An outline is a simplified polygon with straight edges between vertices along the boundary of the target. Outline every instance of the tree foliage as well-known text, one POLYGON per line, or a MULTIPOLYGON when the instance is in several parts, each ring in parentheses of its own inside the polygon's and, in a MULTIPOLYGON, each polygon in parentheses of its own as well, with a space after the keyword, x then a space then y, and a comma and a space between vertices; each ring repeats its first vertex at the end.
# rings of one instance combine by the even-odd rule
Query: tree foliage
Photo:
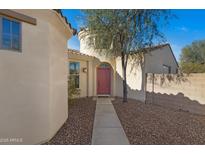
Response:
POLYGON ((107 55, 111 56, 119 56, 119 53, 124 52, 125 54, 129 54, 135 52, 140 51, 145 48, 166 41, 164 36, 159 29, 163 26, 168 23, 168 19, 170 16, 170 10, 82 10, 86 15, 86 26, 89 32, 94 38, 95 42, 93 44, 97 51, 102 52, 107 55))
POLYGON ((182 72, 187 73, 204 73, 205 71, 205 40, 200 40, 202 41, 195 41, 190 45, 188 45, 182 49, 182 52, 180 56, 180 65, 182 72))
POLYGON ((128 59, 131 58, 135 59, 136 57, 140 61, 144 60, 143 59, 142 53, 147 52, 147 48, 165 41, 165 37, 161 31, 162 26, 166 25, 171 14, 169 10, 83 10, 86 16, 86 26, 89 33, 91 37, 90 41, 94 41, 92 44, 98 53, 103 54, 103 55, 116 57, 117 56, 121 56, 122 67, 123 77, 123 101, 126 102, 127 100, 127 90, 126 71, 128 59))

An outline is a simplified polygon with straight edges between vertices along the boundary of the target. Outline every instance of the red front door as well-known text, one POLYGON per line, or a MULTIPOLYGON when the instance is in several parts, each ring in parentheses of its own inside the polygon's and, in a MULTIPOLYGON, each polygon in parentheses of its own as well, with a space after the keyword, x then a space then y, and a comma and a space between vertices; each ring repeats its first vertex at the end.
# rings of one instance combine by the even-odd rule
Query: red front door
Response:
POLYGON ((97 93, 100 94, 110 94, 111 84, 111 69, 109 68, 97 68, 97 93))

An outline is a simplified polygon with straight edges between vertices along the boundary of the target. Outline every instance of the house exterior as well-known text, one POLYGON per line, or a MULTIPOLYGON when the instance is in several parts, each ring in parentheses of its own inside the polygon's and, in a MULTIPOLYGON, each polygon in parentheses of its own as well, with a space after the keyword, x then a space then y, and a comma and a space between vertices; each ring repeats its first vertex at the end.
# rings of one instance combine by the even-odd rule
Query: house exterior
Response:
MULTIPOLYGON (((69 49, 67 53, 68 53, 69 70, 69 75, 73 80, 76 84, 76 88, 79 88, 81 91, 80 97, 102 96, 106 95, 114 97, 122 97, 123 93, 123 89, 122 84, 123 79, 121 61, 120 57, 115 58, 109 57, 99 54, 93 47, 89 45, 89 37, 88 33, 84 29, 78 33, 78 35, 80 42, 80 51, 77 51, 69 49)), ((128 93, 128 97, 134 99, 139 100, 144 102, 146 97, 145 96, 146 92, 145 87, 146 82, 145 79, 146 73, 177 73, 178 65, 171 48, 169 44, 164 44, 149 49, 152 50, 145 54, 143 63, 140 65, 134 61, 129 59, 127 67, 127 77, 128 93)))
POLYGON ((67 60, 67 55, 64 50, 67 50, 67 40, 72 37, 75 31, 63 16, 59 10, 0 10, 0 92, 0 132, 1 144, 39 144, 48 140, 53 136, 66 120, 68 116, 67 91, 67 76, 68 72, 66 58, 67 60))

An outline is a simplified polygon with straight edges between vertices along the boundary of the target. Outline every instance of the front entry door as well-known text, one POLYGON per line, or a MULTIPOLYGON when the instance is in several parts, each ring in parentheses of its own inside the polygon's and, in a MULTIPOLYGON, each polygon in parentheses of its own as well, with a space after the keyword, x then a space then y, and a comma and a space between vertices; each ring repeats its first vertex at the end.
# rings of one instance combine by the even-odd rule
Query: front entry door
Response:
POLYGON ((97 68, 97 93, 103 95, 110 94, 111 84, 111 69, 109 68, 97 68))

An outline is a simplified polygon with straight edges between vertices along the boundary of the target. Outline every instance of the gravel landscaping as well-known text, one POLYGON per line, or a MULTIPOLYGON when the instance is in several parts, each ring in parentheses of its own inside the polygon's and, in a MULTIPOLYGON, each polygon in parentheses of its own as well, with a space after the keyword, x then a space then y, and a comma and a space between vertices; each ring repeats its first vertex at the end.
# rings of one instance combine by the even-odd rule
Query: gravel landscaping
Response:
POLYGON ((73 104, 69 106, 68 117, 67 121, 65 123, 60 129, 54 137, 48 142, 45 144, 55 144, 59 145, 64 144, 62 145, 71 144, 86 145, 91 144, 92 134, 94 119, 96 105, 96 101, 93 101, 92 98, 85 98, 81 99, 77 99, 73 104))
POLYGON ((160 106, 149 104, 145 104, 141 102, 133 100, 129 100, 128 103, 122 103, 122 99, 118 98, 113 101, 114 107, 119 118, 121 122, 125 132, 129 140, 130 144, 205 144, 205 116, 198 115, 192 114, 188 112, 166 108, 160 106))

